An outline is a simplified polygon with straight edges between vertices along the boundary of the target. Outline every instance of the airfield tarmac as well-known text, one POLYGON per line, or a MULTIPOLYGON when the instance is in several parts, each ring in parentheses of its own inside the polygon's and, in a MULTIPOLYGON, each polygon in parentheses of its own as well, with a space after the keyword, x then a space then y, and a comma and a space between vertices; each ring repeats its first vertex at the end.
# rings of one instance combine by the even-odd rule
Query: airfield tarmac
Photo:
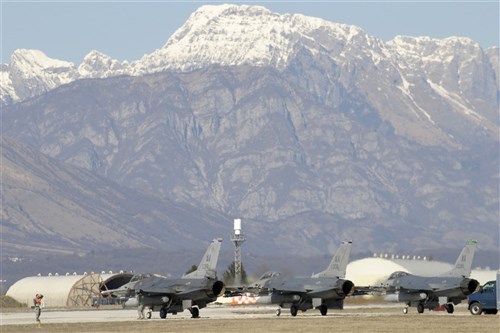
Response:
POLYGON ((427 311, 423 314, 417 314, 416 309, 411 307, 409 314, 403 315, 401 306, 350 306, 342 310, 330 310, 327 316, 321 316, 318 311, 312 310, 298 314, 296 318, 291 316, 286 308, 280 317, 275 316, 275 306, 253 306, 237 307, 212 305, 200 310, 200 319, 191 319, 188 311, 174 315, 169 314, 165 320, 160 319, 156 311, 151 320, 137 320, 137 310, 117 309, 111 310, 101 309, 73 311, 69 310, 44 310, 41 317, 42 323, 40 329, 34 322, 34 313, 30 311, 6 312, 0 313, 0 333, 27 332, 119 332, 123 333, 136 332, 199 332, 203 333, 220 332, 381 332, 464 332, 500 333, 500 315, 492 315, 472 316, 464 305, 457 306, 454 315, 443 312, 427 311))

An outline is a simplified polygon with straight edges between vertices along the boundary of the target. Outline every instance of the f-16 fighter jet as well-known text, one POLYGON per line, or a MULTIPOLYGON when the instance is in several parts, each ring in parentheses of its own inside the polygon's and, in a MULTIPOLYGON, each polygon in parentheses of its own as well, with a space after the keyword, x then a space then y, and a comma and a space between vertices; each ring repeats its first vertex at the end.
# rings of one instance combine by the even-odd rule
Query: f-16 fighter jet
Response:
POLYGON ((417 307, 418 313, 423 313, 425 308, 430 309, 434 309, 443 304, 448 313, 454 313, 454 305, 458 304, 470 294, 474 292, 479 285, 478 281, 469 278, 474 254, 477 243, 476 241, 467 241, 452 270, 441 275, 428 277, 414 275, 401 271, 394 272, 390 276, 381 286, 385 289, 387 293, 386 300, 406 303, 403 313, 408 313, 408 306, 417 307))
POLYGON ((222 239, 214 239, 208 248, 196 270, 177 279, 173 279, 154 276, 140 280, 135 285, 135 291, 138 297, 142 297, 142 301, 145 308, 149 308, 149 313, 145 316, 150 319, 152 311, 159 311, 160 318, 165 319, 168 313, 176 314, 187 308, 191 313, 193 318, 199 318, 199 309, 206 307, 207 304, 216 300, 218 295, 223 294, 224 283, 217 279, 216 268, 222 239))
POLYGON ((265 273, 250 289, 256 290, 260 296, 260 303, 268 303, 280 305, 275 315, 280 316, 282 308, 290 308, 290 312, 292 316, 296 316, 299 310, 303 311, 314 308, 319 309, 322 315, 326 315, 329 308, 342 308, 344 298, 350 293, 354 286, 351 281, 344 279, 351 250, 352 242, 344 242, 341 246, 340 246, 326 270, 310 277, 300 278, 301 277, 287 278, 283 277, 280 273, 274 272, 265 273))

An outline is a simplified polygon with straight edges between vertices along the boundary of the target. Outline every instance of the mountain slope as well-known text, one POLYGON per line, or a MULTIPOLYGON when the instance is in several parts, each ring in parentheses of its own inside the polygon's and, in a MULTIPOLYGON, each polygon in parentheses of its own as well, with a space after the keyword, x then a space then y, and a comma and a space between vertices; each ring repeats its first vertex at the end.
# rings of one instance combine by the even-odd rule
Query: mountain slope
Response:
MULTIPOLYGON (((130 64, 126 62, 120 63, 97 51, 90 52, 78 67, 70 63, 49 59, 41 51, 19 50, 15 52, 9 64, 2 65, 2 76, 1 97, 4 104, 38 95, 55 87, 81 78, 101 78, 126 74, 136 76, 168 70, 189 71, 213 65, 232 66, 248 65, 253 66, 269 66, 282 71, 290 66, 300 54, 308 53, 317 61, 330 62, 338 76, 332 79, 340 81, 345 87, 362 90, 382 106, 389 100, 394 101, 393 96, 378 96, 377 90, 398 95, 400 106, 410 109, 416 119, 423 118, 429 122, 427 129, 438 119, 445 119, 458 111, 476 120, 489 131, 493 129, 487 124, 496 118, 498 84, 495 72, 496 62, 489 60, 498 57, 498 48, 492 48, 485 52, 471 39, 453 37, 441 40, 424 37, 410 37, 398 36, 393 41, 386 42, 368 35, 358 27, 335 23, 298 14, 279 15, 259 6, 233 5, 213 6, 203 6, 193 13, 184 25, 177 30, 163 47, 130 64), (436 108, 447 110, 435 115, 428 111, 436 108)), ((415 129, 405 126, 398 131, 416 136, 420 128, 415 129)), ((435 132, 442 140, 446 140, 446 134, 435 132)), ((415 121, 410 118, 407 123, 415 121)))
POLYGON ((1 147, 2 157, 1 171, 3 183, 2 190, 2 249, 5 254, 19 255, 41 251, 67 253, 87 252, 91 250, 118 248, 156 248, 165 249, 188 248, 191 242, 206 242, 208 236, 195 226, 201 223, 212 228, 207 232, 215 237, 227 232, 221 225, 226 219, 217 214, 211 214, 204 209, 202 217, 196 208, 180 204, 175 205, 166 201, 161 201, 118 185, 78 167, 64 165, 10 139, 3 136, 1 147))
POLYGON ((3 130, 5 134, 69 165, 81 167, 130 189, 134 189, 165 201, 197 206, 202 217, 218 212, 250 221, 252 234, 262 242, 261 250, 272 251, 269 238, 278 239, 281 247, 294 254, 317 253, 319 243, 335 248, 342 239, 353 239, 374 250, 439 247, 443 242, 459 247, 465 238, 478 237, 485 248, 498 249, 498 236, 490 231, 498 229, 498 68, 494 63, 499 49, 484 52, 473 40, 455 37, 439 40, 422 37, 397 37, 388 43, 369 36, 360 29, 299 15, 277 15, 261 7, 224 5, 200 7, 161 49, 131 64, 119 63, 95 51, 78 68, 78 80, 59 86, 39 96, 6 106, 3 110, 3 130))
MULTIPOLYGON (((383 119, 367 100, 338 86, 333 99, 322 99, 319 90, 330 89, 327 82, 310 77, 318 73, 302 71, 299 78, 294 71, 283 73, 271 69, 240 66, 233 68, 214 68, 183 74, 166 72, 140 78, 126 77, 78 81, 38 98, 6 108, 4 115, 5 133, 31 145, 50 156, 96 172, 121 184, 165 199, 187 203, 256 221, 257 225, 282 226, 280 234, 287 246, 303 251, 319 241, 335 243, 345 238, 356 238, 373 247, 378 246, 374 238, 385 236, 385 248, 396 247, 403 236, 409 245, 418 246, 422 239, 414 239, 415 232, 428 235, 427 244, 437 244, 443 239, 458 243, 475 234, 485 246, 494 246, 496 237, 487 231, 495 227, 498 202, 496 141, 492 137, 475 146, 472 140, 467 148, 431 147, 414 142, 396 134, 391 124, 383 119), (316 224, 315 233, 304 237, 302 228, 316 224), (317 90, 312 93, 303 88, 313 81, 317 90), (304 222, 292 226, 300 217, 304 222), (329 235, 319 230, 332 230, 329 235)), ((473 135, 469 132, 455 139, 465 143, 473 135)))

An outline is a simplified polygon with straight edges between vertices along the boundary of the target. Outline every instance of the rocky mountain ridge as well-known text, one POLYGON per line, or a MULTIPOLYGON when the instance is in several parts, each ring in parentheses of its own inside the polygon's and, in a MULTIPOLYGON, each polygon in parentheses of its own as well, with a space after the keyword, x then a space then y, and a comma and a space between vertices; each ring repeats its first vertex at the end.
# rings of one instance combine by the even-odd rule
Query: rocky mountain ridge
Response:
POLYGON ((185 203, 258 222, 255 226, 259 231, 270 227, 282 244, 302 253, 313 244, 326 243, 331 248, 344 238, 363 239, 371 247, 397 248, 401 238, 419 234, 428 236, 427 247, 436 235, 453 242, 476 234, 486 247, 495 244, 494 237, 480 232, 495 226, 498 157, 494 138, 459 150, 442 147, 428 147, 396 135, 391 123, 384 121, 366 101, 343 91, 333 106, 302 90, 302 81, 290 74, 285 76, 268 68, 239 67, 234 69, 216 68, 183 74, 166 72, 140 78, 126 77, 79 81, 56 89, 49 94, 6 108, 4 115, 5 134, 57 159, 92 171, 127 187, 175 202, 185 203), (382 245, 371 238, 384 234, 382 245))
MULTIPOLYGON (((498 47, 483 51, 477 43, 467 38, 453 37, 440 40, 423 37, 399 36, 387 42, 368 35, 360 28, 296 14, 275 14, 263 7, 240 5, 201 6, 191 15, 187 22, 172 35, 164 46, 138 60, 130 62, 120 62, 94 50, 84 57, 83 62, 77 66, 72 63, 49 58, 39 50, 16 50, 8 64, 3 64, 1 69, 2 81, 0 96, 3 103, 7 104, 39 95, 60 85, 84 78, 103 78, 120 75, 138 76, 168 70, 188 71, 213 65, 232 66, 246 65, 255 66, 270 66, 280 70, 286 68, 299 52, 306 50, 316 56, 328 57, 340 67, 344 67, 362 57, 375 66, 380 64, 387 69, 393 67, 400 82, 406 90, 412 83, 410 77, 419 77, 421 69, 428 78, 430 69, 435 76, 432 81, 440 89, 456 92, 469 92, 470 80, 460 81, 461 87, 450 85, 457 80, 441 76, 447 71, 461 76, 478 66, 494 67, 498 78, 498 47), (457 64, 463 64, 466 58, 467 66, 458 69, 457 64)), ((490 98, 491 92, 477 89, 471 98, 481 93, 490 98)))
MULTIPOLYGON (((387 251, 439 247, 444 243, 460 248, 465 239, 477 238, 485 248, 498 249, 498 236, 492 230, 498 230, 498 67, 491 62, 499 52, 485 52, 472 40, 455 37, 443 40, 420 37, 398 37, 388 43, 366 35, 361 29, 297 15, 276 15, 260 7, 230 6, 202 6, 170 39, 163 48, 133 64, 120 64, 95 52, 78 69, 86 78, 66 83, 39 96, 4 106, 3 111, 3 134, 67 165, 82 168, 134 192, 139 192, 158 200, 197 207, 199 216, 213 216, 214 211, 223 216, 244 218, 262 251, 273 251, 274 245, 291 254, 316 254, 335 249, 341 240, 350 239, 363 244, 366 249, 387 251), (235 46, 248 44, 260 34, 261 38, 257 53, 238 54, 235 46)), ((66 63, 56 63, 50 73, 66 73, 66 63)), ((202 228, 208 220, 204 220, 193 228, 202 228)))

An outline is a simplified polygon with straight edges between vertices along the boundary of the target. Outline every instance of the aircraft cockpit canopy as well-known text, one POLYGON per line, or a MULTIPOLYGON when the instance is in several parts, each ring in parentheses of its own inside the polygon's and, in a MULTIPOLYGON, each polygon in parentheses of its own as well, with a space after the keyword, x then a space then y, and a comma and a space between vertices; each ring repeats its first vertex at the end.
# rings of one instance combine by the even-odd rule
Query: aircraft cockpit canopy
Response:
POLYGON ((148 273, 140 273, 142 274, 137 274, 132 277, 130 281, 131 282, 136 282, 141 280, 152 276, 152 274, 148 273))
POLYGON ((389 280, 400 278, 404 276, 405 276, 409 275, 409 273, 402 271, 397 271, 393 273, 392 273, 389 278, 389 280))
POLYGON ((270 271, 265 273, 260 277, 260 280, 268 279, 277 277, 281 275, 281 273, 277 272, 270 271))

